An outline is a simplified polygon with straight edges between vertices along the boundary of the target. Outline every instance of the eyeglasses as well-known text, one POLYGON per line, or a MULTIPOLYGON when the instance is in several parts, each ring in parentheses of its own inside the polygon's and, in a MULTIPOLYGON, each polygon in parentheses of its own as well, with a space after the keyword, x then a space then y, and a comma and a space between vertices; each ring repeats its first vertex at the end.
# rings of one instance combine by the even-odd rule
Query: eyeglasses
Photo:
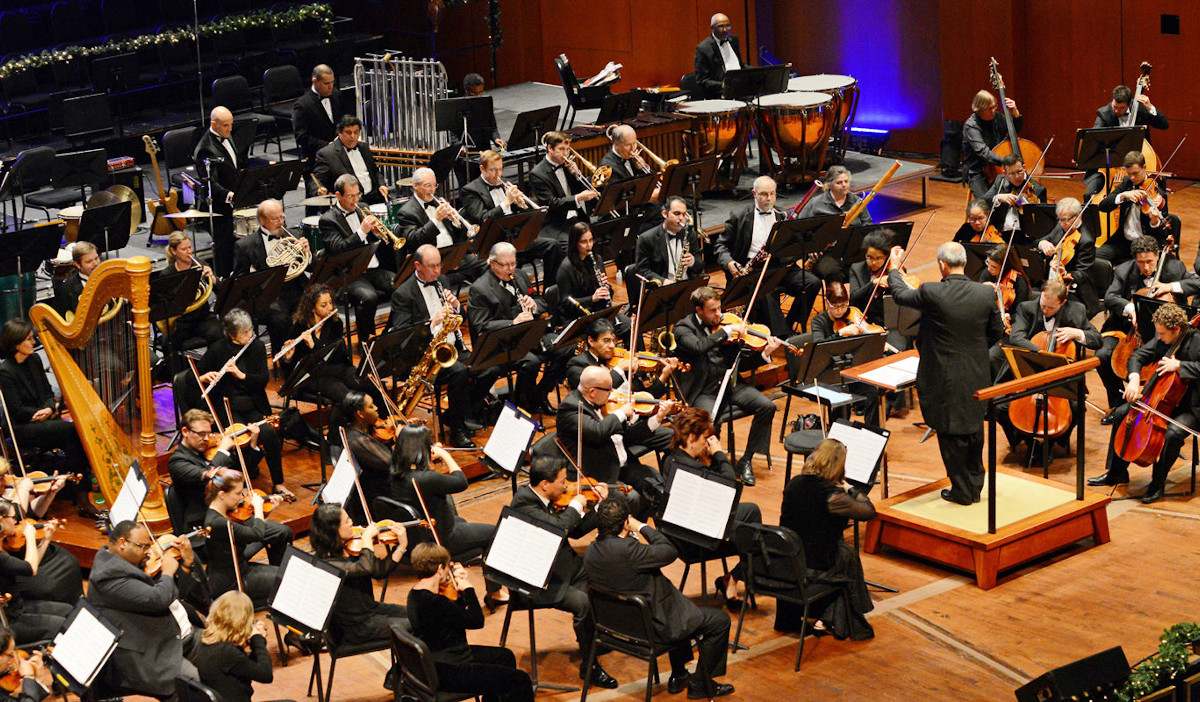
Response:
POLYGON ((130 540, 127 540, 127 543, 131 545, 136 546, 143 550, 149 549, 153 544, 151 543, 143 543, 130 540))
POLYGON ((189 428, 188 429, 189 433, 199 436, 203 438, 207 438, 213 434, 212 430, 203 431, 199 431, 189 428))

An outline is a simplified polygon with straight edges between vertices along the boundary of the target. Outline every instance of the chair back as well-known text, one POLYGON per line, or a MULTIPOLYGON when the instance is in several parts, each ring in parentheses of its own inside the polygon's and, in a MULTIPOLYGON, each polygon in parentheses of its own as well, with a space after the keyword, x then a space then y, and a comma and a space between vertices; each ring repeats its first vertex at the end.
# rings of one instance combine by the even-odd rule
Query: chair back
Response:
POLYGON ((551 315, 556 318, 559 317, 559 312, 561 300, 557 284, 546 287, 542 296, 551 315))
POLYGON ((806 569, 803 545, 798 535, 787 527, 750 523, 738 524, 734 534, 734 543, 747 568, 747 588, 756 593, 769 594, 781 594, 804 597, 806 569))
POLYGON ((400 679, 395 690, 397 700, 404 696, 410 696, 421 702, 437 702, 439 684, 436 670, 432 657, 426 644, 414 635, 406 619, 400 622, 391 624, 392 648, 401 670, 400 679))
POLYGON ((223 702, 216 691, 201 682, 187 678, 179 675, 176 679, 176 702, 223 702))
POLYGON ((265 99, 268 104, 294 99, 303 95, 305 87, 298 70, 294 65, 287 64, 268 68, 263 74, 263 86, 265 99))
POLYGON ((593 586, 588 586, 589 603, 594 617, 596 631, 615 643, 621 644, 621 649, 634 654, 641 652, 648 654, 653 648, 656 640, 650 606, 643 597, 636 595, 624 595, 593 586))
POLYGON ((172 380, 172 389, 178 411, 181 417, 188 409, 203 407, 203 400, 201 392, 192 373, 190 368, 176 373, 172 380))
POLYGON ((163 172, 164 184, 169 188, 169 182, 172 168, 182 171, 191 163, 194 150, 200 138, 200 127, 184 127, 164 132, 162 139, 162 155, 163 165, 166 170, 163 172))
POLYGON ((239 74, 220 78, 212 82, 212 99, 215 104, 226 106, 232 113, 252 108, 252 98, 247 79, 239 74))
POLYGON ((13 167, 13 176, 17 190, 23 194, 27 194, 45 186, 50 185, 53 179, 55 163, 57 156, 53 148, 46 146, 30 148, 22 152, 13 167))
POLYGON ((579 93, 580 89, 579 83, 569 61, 564 53, 557 56, 554 60, 569 106, 577 110, 580 109, 581 102, 579 93))
POLYGON ((163 496, 164 504, 167 510, 173 533, 179 535, 186 533, 187 529, 184 506, 173 484, 168 484, 163 486, 163 496))

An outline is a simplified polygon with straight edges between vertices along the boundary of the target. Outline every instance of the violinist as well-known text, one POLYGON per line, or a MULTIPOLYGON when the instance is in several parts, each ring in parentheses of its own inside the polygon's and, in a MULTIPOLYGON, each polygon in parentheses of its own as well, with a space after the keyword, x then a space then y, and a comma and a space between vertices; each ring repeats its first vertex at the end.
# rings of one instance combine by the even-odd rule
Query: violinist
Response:
POLYGON ((40 702, 47 697, 53 684, 53 675, 45 664, 41 651, 35 651, 27 657, 19 655, 16 649, 16 639, 12 630, 5 626, 0 625, 0 676, 6 679, 16 674, 17 688, 0 693, 0 699, 4 702, 40 702))
MULTIPOLYGON (((884 296, 890 293, 888 282, 888 259, 895 233, 889 229, 880 229, 869 234, 863 239, 864 260, 851 264, 848 270, 849 301, 860 313, 864 314, 867 323, 884 328, 884 296)), ((898 351, 907 349, 909 344, 908 339, 896 331, 888 331, 888 344, 898 351)))
MULTIPOLYGON (((1124 387, 1124 379, 1117 376, 1112 368, 1111 361, 1114 351, 1120 342, 1120 336, 1110 332, 1135 333, 1136 309, 1133 299, 1135 295, 1148 293, 1152 298, 1169 294, 1177 304, 1186 304, 1188 298, 1200 292, 1200 277, 1190 271, 1176 258, 1167 258, 1159 275, 1160 247, 1158 240, 1151 236, 1140 236, 1129 244, 1133 260, 1124 262, 1115 268, 1112 281, 1105 295, 1104 303, 1109 313, 1102 327, 1103 345, 1095 354, 1101 361, 1098 371, 1107 391, 1109 408, 1115 409, 1120 405, 1124 387)), ((1100 421, 1105 425, 1111 424, 1113 416, 1112 411, 1100 421)))
POLYGON ((461 565, 451 562, 451 554, 443 547, 432 543, 419 543, 413 548, 412 565, 420 580, 409 592, 407 603, 413 633, 427 645, 432 655, 439 685, 438 692, 458 693, 469 696, 476 695, 505 702, 534 702, 534 689, 528 674, 516 668, 516 659, 511 651, 502 647, 468 644, 465 631, 483 628, 484 619, 480 604, 466 571, 461 565), (453 600, 440 593, 447 582, 452 583, 459 595, 453 600))
POLYGON ((220 596, 213 604, 208 614, 206 626, 194 661, 199 673, 201 682, 214 690, 222 702, 252 702, 254 682, 269 684, 273 682, 273 666, 267 646, 265 620, 256 620, 252 601, 243 593, 232 591, 220 596))
MULTIPOLYGON (((657 470, 643 464, 629 449, 636 444, 643 444, 675 409, 675 404, 668 400, 659 400, 654 413, 648 417, 638 417, 630 400, 613 409, 604 410, 614 391, 613 378, 607 369, 597 366, 589 366, 582 371, 578 387, 562 399, 557 412, 557 430, 563 444, 573 453, 577 452, 577 441, 582 440, 582 455, 576 457, 584 474, 595 481, 612 484, 622 481, 648 497, 662 492, 657 470)), ((638 512, 647 512, 650 508, 649 499, 635 501, 638 512)))
MULTIPOLYGON (((595 246, 594 235, 588 223, 580 221, 572 225, 568 233, 567 254, 560 265, 556 277, 560 304, 555 313, 560 322, 564 323, 592 312, 596 312, 615 305, 613 296, 615 290, 607 275, 604 262, 595 246)), ((630 318, 618 312, 614 317, 618 336, 627 337, 631 327, 630 318)))
POLYGON ((1145 166, 1146 162, 1144 155, 1139 151, 1131 151, 1126 154, 1124 161, 1126 176, 1097 206, 1103 214, 1119 209, 1119 222, 1118 231, 1113 233, 1097 251, 1097 256, 1110 262, 1114 267, 1132 258, 1129 246, 1132 241, 1143 234, 1154 236, 1162 245, 1168 232, 1167 222, 1168 212, 1167 193, 1162 183, 1155 184, 1155 194, 1162 201, 1149 208, 1151 197, 1147 190, 1152 184, 1145 166), (1154 209, 1159 213, 1156 217, 1154 209))
MULTIPOLYGON (((180 445, 172 453, 168 462, 168 466, 175 492, 184 509, 185 529, 190 530, 202 525, 208 508, 205 493, 209 480, 222 468, 234 466, 233 448, 234 437, 213 434, 213 416, 204 410, 190 409, 184 414, 180 428, 180 445), (205 457, 215 438, 216 453, 210 460, 205 457)), ((258 427, 251 425, 248 429, 250 439, 248 445, 252 447, 257 441, 258 427)))
POLYGON ((1055 212, 1058 223, 1046 236, 1034 242, 1034 246, 1049 260, 1053 260, 1056 253, 1069 281, 1069 290, 1077 300, 1085 304, 1089 312, 1098 309, 1098 296, 1091 281, 1091 269, 1097 255, 1094 236, 1083 226, 1080 216, 1082 206, 1076 198, 1064 197, 1055 204, 1055 212))
MULTIPOLYGON (((1165 115, 1151 102, 1148 94, 1140 93, 1137 97, 1138 107, 1135 121, 1131 108, 1134 101, 1133 90, 1124 85, 1118 85, 1112 92, 1112 99, 1109 103, 1097 109, 1093 128, 1107 128, 1135 126, 1146 126, 1152 129, 1165 130, 1169 128, 1169 122, 1165 115)), ((1086 187, 1083 201, 1090 201, 1092 197, 1104 189, 1104 173, 1098 170, 1091 170, 1085 175, 1084 182, 1086 187)), ((1151 132, 1147 130, 1146 141, 1152 141, 1151 132)))
POLYGON ((343 571, 343 583, 333 604, 327 633, 340 644, 356 645, 376 641, 390 641, 390 625, 400 622, 407 614, 404 606, 376 601, 372 580, 387 580, 409 548, 405 526, 394 524, 383 529, 377 524, 371 523, 361 528, 361 535, 355 538, 353 523, 349 515, 338 503, 321 504, 312 515, 310 541, 314 554, 343 571), (386 531, 396 539, 392 550, 379 538, 386 531), (356 554, 349 549, 353 539, 360 551, 356 554))
POLYGON ((265 604, 273 589, 278 568, 287 547, 295 539, 291 528, 278 522, 266 520, 263 510, 264 501, 277 505, 283 498, 276 493, 265 500, 262 495, 248 489, 241 473, 228 469, 220 469, 211 479, 206 489, 208 507, 203 525, 212 529, 208 544, 208 572, 213 595, 216 596, 233 589, 241 589, 254 600, 257 606, 265 604), (253 515, 240 522, 232 519, 235 512, 248 506, 253 515), (250 558, 265 547, 268 563, 250 562, 250 558), (236 552, 232 554, 228 533, 232 531, 236 552), (235 571, 234 558, 238 561, 235 571))
POLYGON ((14 553, 0 548, 0 591, 12 595, 11 599, 4 607, 8 621, 17 639, 22 645, 51 639, 61 628, 72 609, 71 604, 43 599, 27 599, 18 587, 18 577, 35 577, 58 524, 52 520, 44 525, 44 539, 37 539, 37 528, 31 520, 19 521, 15 504, 6 499, 0 498, 0 536, 6 540, 19 534, 23 537, 24 545, 14 553))
MULTIPOLYGON (((799 218, 807 218, 832 215, 845 215, 862 199, 851 191, 851 177, 848 168, 838 165, 829 167, 824 180, 824 190, 811 199, 800 212, 799 218)), ((873 221, 866 207, 848 226, 855 226, 871 225, 873 221)))
POLYGON ((995 289, 997 285, 1001 285, 1001 299, 1005 302, 1004 311, 1006 326, 1011 324, 1011 314, 1014 306, 1030 299, 1031 289, 1028 281, 1015 250, 1004 244, 995 244, 989 249, 985 262, 985 268, 980 272, 979 281, 995 289), (1005 260, 1006 250, 1008 254, 1007 264, 1005 260))
POLYGON ((1029 177, 1023 160, 1018 153, 1007 154, 1001 161, 1005 173, 998 177, 982 198, 992 206, 992 213, 989 223, 1002 233, 1007 241, 1012 230, 1017 230, 1016 244, 1028 239, 1021 232, 1020 207, 1031 202, 1046 202, 1046 187, 1029 177), (1026 180, 1030 182, 1026 188, 1026 180))
MULTIPOLYGON (((850 305, 849 288, 842 278, 844 274, 839 270, 828 276, 825 289, 825 309, 813 318, 811 324, 811 334, 794 337, 789 342, 799 345, 806 341, 820 342, 841 337, 855 336, 874 332, 874 326, 863 319, 861 311, 850 305)), ((853 392, 864 397, 864 401, 855 405, 855 410, 861 412, 867 425, 877 426, 879 421, 878 402, 879 388, 870 384, 852 381, 853 392)), ((906 406, 902 394, 889 398, 888 413, 899 417, 906 415, 906 406)), ((900 335, 889 332, 889 338, 900 335)), ((908 341, 900 337, 903 344, 908 341)), ((798 368, 792 371, 798 373, 798 368)))
MULTIPOLYGON (((614 387, 621 390, 627 381, 628 364, 620 361, 613 362, 617 347, 617 335, 612 322, 604 318, 595 320, 588 328, 584 348, 569 361, 567 368, 567 385, 572 390, 578 386, 583 370, 591 366, 609 367, 614 387)), ((679 360, 673 357, 655 357, 662 358, 657 374, 643 372, 638 370, 636 361, 633 381, 634 391, 645 391, 656 397, 661 397, 667 393, 670 379, 679 366, 679 360)))
POLYGON ((970 201, 966 210, 966 219, 954 235, 953 241, 962 243, 983 241, 987 239, 984 234, 988 224, 988 215, 991 209, 990 203, 986 200, 981 198, 975 198, 970 201))
MULTIPOLYGON (((566 461, 557 452, 532 456, 529 469, 529 483, 517 489, 510 504, 513 509, 567 531, 568 539, 561 546, 545 588, 535 593, 533 603, 538 606, 549 607, 572 614, 574 631, 583 662, 587 660, 587 648, 594 638, 594 624, 590 613, 586 575, 582 567, 582 557, 571 545, 583 539, 597 527, 593 501, 601 501, 609 495, 608 485, 602 481, 596 484, 590 501, 587 493, 576 493, 563 509, 558 508, 569 489, 566 461)), ((620 684, 606 672, 597 658, 591 670, 591 685, 614 690, 620 684)), ((585 680, 585 672, 581 662, 580 678, 585 680)))
MULTIPOLYGON (((695 313, 682 318, 674 327, 680 361, 690 364, 692 370, 680 374, 678 381, 681 390, 692 406, 701 407, 711 413, 726 370, 730 368, 738 351, 737 344, 725 344, 734 335, 744 333, 744 325, 721 325, 722 311, 720 298, 713 288, 704 285, 693 292, 690 299, 695 313)), ((765 455, 769 449, 770 429, 777 407, 752 385, 742 382, 736 375, 731 377, 724 399, 753 415, 745 449, 736 467, 736 472, 746 485, 751 486, 755 483, 752 460, 755 454, 765 455)), ((740 369, 745 371, 760 362, 769 362, 771 355, 783 344, 779 338, 771 337, 766 342, 759 359, 752 354, 745 354, 740 369)))
MULTIPOLYGON (((1156 365, 1160 374, 1177 373, 1180 379, 1191 382, 1184 397, 1171 414, 1173 421, 1193 430, 1200 429, 1200 388, 1195 381, 1200 377, 1200 333, 1190 327, 1187 313, 1177 305, 1169 303, 1157 309, 1152 317, 1157 337, 1144 344, 1130 357, 1123 403, 1114 412, 1105 473, 1088 479, 1088 484, 1094 486, 1112 486, 1129 483, 1128 462, 1117 454, 1114 446, 1118 430, 1132 406, 1142 395, 1141 371, 1145 367, 1156 365), (1173 356, 1167 357, 1166 352, 1179 341, 1177 350, 1173 356)), ((1161 500, 1164 496, 1166 479, 1189 435, 1188 431, 1168 421, 1162 448, 1153 466, 1151 480, 1141 498, 1142 503, 1148 504, 1161 500)))
MULTIPOLYGON (((212 300, 210 300, 191 312, 175 318, 175 326, 170 336, 174 348, 181 349, 184 342, 193 339, 199 338, 211 345, 221 337, 221 324, 210 308, 212 300)), ((163 276, 199 268, 203 276, 213 279, 213 273, 211 269, 194 258, 192 241, 186 233, 177 231, 170 235, 165 252, 167 266, 152 277, 163 276)))
POLYGON ((334 305, 332 290, 322 283, 307 288, 295 308, 286 346, 292 347, 282 354, 280 366, 287 375, 305 358, 315 350, 325 349, 333 343, 338 348, 321 363, 312 368, 314 389, 322 396, 334 400, 341 398, 351 389, 369 393, 378 397, 378 392, 370 382, 360 379, 345 345, 343 322, 334 305))
MULTIPOLYGON (((993 152, 993 148, 1010 138, 1005 120, 996 118, 999 105, 993 94, 982 89, 973 97, 972 106, 973 113, 965 122, 963 128, 963 174, 964 182, 976 198, 984 198, 989 188, 986 176, 987 164, 1001 165, 1002 159, 993 152)), ((1015 129, 1020 132, 1023 125, 1023 118, 1014 99, 1006 97, 1006 106, 1012 115, 1015 129)))
MULTIPOLYGON (((378 408, 371 396, 357 391, 349 391, 342 400, 339 409, 340 424, 345 427, 347 440, 354 459, 360 469, 359 482, 369 507, 376 497, 388 495, 390 470, 393 453, 388 445, 375 436, 375 428, 379 418, 378 408)), ((347 508, 356 523, 365 524, 365 514, 356 493, 352 491, 347 508)), ((335 431, 330 431, 331 439, 339 434, 335 431)))
MULTIPOLYGON (((16 585, 22 595, 30 600, 45 600, 73 605, 83 593, 83 577, 79 561, 72 553, 55 542, 50 541, 40 559, 36 574, 31 576, 18 575, 15 579, 16 585)), ((18 515, 41 521, 47 513, 56 494, 68 482, 66 477, 47 476, 50 482, 44 484, 45 492, 35 491, 35 485, 31 477, 16 478, 4 493, 4 497, 15 505, 18 515)), ((0 475, 15 478, 10 472, 11 468, 6 459, 0 457, 0 475)), ((14 552, 19 555, 25 550, 23 545, 14 552)))

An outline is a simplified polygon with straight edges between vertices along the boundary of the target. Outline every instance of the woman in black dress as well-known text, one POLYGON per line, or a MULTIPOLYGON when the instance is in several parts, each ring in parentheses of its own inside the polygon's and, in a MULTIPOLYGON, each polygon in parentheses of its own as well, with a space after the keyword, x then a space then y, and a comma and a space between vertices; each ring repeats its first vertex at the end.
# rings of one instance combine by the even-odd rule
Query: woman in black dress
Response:
MULTIPOLYGON (((202 338, 206 345, 216 342, 222 335, 221 324, 211 309, 211 297, 191 312, 181 315, 174 320, 174 326, 169 336, 173 348, 179 348, 182 343, 190 339, 202 338)), ((156 278, 197 268, 201 270, 203 276, 213 282, 213 271, 207 266, 202 264, 193 257, 193 244, 190 238, 182 232, 175 232, 170 235, 165 252, 167 266, 154 274, 156 278)))
POLYGON ((238 588, 237 575, 241 578, 242 590, 258 605, 266 604, 274 587, 277 571, 287 547, 295 537, 289 526, 265 519, 263 508, 265 501, 277 505, 283 498, 279 495, 272 495, 266 500, 260 495, 249 490, 241 473, 223 468, 214 475, 206 490, 208 505, 204 525, 212 530, 207 544, 208 554, 207 570, 212 594, 218 595, 238 588), (245 504, 250 505, 254 514, 241 522, 230 519, 231 514, 245 504), (250 558, 265 546, 269 563, 250 562, 250 558), (229 532, 232 532, 236 555, 231 550, 229 532), (238 562, 238 570, 234 569, 234 557, 238 562))
MULTIPOLYGON (((807 568, 820 574, 817 583, 832 583, 846 586, 841 594, 818 601, 809 609, 809 616, 817 619, 838 639, 862 640, 874 637, 873 629, 863 616, 874 608, 867 590, 858 553, 845 541, 843 533, 850 520, 865 521, 875 517, 875 509, 868 497, 852 487, 844 488, 846 446, 834 439, 824 439, 805 462, 803 470, 786 485, 781 508, 780 525, 796 532, 803 544, 807 568)), ((803 606, 778 601, 775 628, 781 631, 799 630, 803 606)))
POLYGON ((377 398, 377 391, 370 383, 359 378, 344 344, 344 325, 335 308, 332 293, 328 286, 321 284, 307 288, 296 307, 289 336, 289 343, 298 342, 282 356, 280 365, 286 377, 302 360, 315 350, 324 348, 331 344, 336 344, 336 348, 328 358, 313 367, 315 389, 319 394, 336 402, 342 398, 352 389, 368 392, 377 398), (315 331, 309 330, 323 319, 320 328, 315 331))
MULTIPOLYGON (((577 222, 568 231, 567 254, 559 266, 556 276, 560 304, 556 314, 563 323, 583 316, 587 313, 599 311, 612 306, 614 289, 611 283, 606 280, 606 285, 600 285, 601 272, 606 276, 604 261, 594 249, 596 244, 593 233, 586 222, 577 222)), ((618 337, 628 336, 630 319, 617 313, 614 320, 618 337)))
MULTIPOLYGON (((374 399, 365 393, 353 390, 345 394, 338 409, 339 425, 344 427, 349 448, 360 469, 359 481, 369 507, 377 496, 390 495, 389 483, 393 452, 390 446, 374 437, 373 430, 379 417, 379 411, 374 399)), ((356 524, 366 524, 365 513, 355 490, 347 501, 346 509, 356 524)), ((332 430, 330 440, 340 444, 341 438, 332 430)))
POLYGON ((221 702, 251 702, 254 682, 270 684, 273 680, 272 662, 267 647, 265 621, 255 620, 253 603, 246 594, 236 591, 229 591, 217 598, 209 610, 205 629, 194 662, 200 674, 201 682, 215 690, 221 702))

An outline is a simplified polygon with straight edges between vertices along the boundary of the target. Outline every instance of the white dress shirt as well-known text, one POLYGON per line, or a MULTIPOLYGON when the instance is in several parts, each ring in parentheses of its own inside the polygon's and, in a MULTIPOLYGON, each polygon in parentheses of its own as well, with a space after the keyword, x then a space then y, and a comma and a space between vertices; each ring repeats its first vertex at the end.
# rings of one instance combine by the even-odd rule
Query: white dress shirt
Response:
MULTIPOLYGON (((368 234, 361 231, 361 220, 357 211, 349 211, 342 209, 341 205, 335 203, 335 206, 345 219, 348 225, 358 238, 363 245, 368 244, 368 234)), ((368 269, 373 269, 379 267, 379 262, 376 256, 373 255, 368 265, 368 269)))
POLYGON ((497 184, 492 184, 483 177, 483 181, 488 188, 491 199, 494 207, 499 207, 505 215, 513 214, 511 207, 506 201, 505 189, 502 184, 500 187, 493 187, 497 184))
POLYGON ((353 149, 345 149, 353 171, 361 186, 361 191, 364 195, 373 190, 373 186, 369 171, 362 155, 357 147, 353 149))
POLYGON ((776 221, 774 215, 773 211, 763 211, 755 207, 755 214, 753 222, 751 243, 748 252, 748 260, 753 259, 765 244, 776 221))
POLYGON ((714 39, 717 43, 726 71, 738 70, 742 67, 737 56, 734 52, 732 48, 731 42, 727 39, 723 41, 718 39, 714 35, 714 39))
POLYGON ((210 127, 210 131, 223 147, 228 155, 232 164, 236 167, 237 165, 237 156, 231 139, 223 137, 214 131, 210 127))
POLYGON ((439 247, 451 246, 454 242, 453 238, 446 226, 444 220, 439 220, 434 218, 429 209, 424 206, 433 200, 432 199, 423 201, 418 197, 416 198, 425 212, 426 216, 434 225, 439 232, 436 238, 435 245, 439 247))
POLYGON ((322 97, 315 87, 311 87, 312 92, 318 96, 319 102, 330 120, 331 123, 336 123, 332 111, 331 98, 327 96, 326 97, 322 97))

